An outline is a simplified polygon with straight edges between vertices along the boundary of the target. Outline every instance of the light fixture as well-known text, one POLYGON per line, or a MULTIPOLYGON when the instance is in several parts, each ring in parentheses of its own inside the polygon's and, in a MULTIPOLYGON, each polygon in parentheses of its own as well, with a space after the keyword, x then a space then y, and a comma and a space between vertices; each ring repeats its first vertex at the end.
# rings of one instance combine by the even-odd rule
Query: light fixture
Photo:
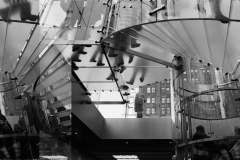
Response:
POLYGON ((135 160, 139 160, 139 159, 137 155, 113 155, 114 158, 118 160, 124 160, 128 159, 135 160))
POLYGON ((68 158, 68 157, 57 155, 58 156, 53 155, 51 156, 39 156, 46 159, 51 159, 49 160, 56 159, 57 160, 58 159, 67 160, 68 158))

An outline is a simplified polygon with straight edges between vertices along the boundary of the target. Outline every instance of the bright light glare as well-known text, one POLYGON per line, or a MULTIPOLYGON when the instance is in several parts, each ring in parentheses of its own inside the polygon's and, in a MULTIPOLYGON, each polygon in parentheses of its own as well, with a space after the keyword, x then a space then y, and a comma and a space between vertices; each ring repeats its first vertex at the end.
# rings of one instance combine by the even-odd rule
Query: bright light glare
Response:
POLYGON ((56 159, 67 160, 68 158, 64 156, 40 156, 40 157, 52 160, 52 159, 56 159))
POLYGON ((122 160, 127 159, 125 160, 130 159, 135 160, 139 160, 137 156, 138 155, 114 155, 112 156, 118 160, 122 160))

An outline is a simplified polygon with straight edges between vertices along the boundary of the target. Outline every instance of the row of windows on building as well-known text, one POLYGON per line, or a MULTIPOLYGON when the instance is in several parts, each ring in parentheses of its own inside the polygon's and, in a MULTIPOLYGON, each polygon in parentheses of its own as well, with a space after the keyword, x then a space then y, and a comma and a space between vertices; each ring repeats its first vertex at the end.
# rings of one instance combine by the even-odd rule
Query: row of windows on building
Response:
MULTIPOLYGON (((156 103, 156 99, 154 98, 147 98, 146 103, 156 103)), ((170 98, 162 98, 161 101, 161 103, 170 103, 170 98)), ((130 103, 134 103, 134 98, 132 97, 130 97, 129 100, 130 103)))
MULTIPOLYGON (((148 87, 147 89, 147 93, 155 93, 155 87, 153 88, 148 87)), ((163 87, 161 88, 162 92, 166 91, 170 91, 170 88, 166 87, 167 88, 163 87)))
MULTIPOLYGON (((170 103, 170 98, 162 98, 161 101, 161 103, 170 103)), ((147 103, 156 103, 155 98, 147 98, 147 103)))
MULTIPOLYGON (((161 109, 162 115, 166 115, 166 114, 170 115, 171 113, 171 109, 170 108, 166 108, 162 107, 161 109)), ((147 115, 154 114, 156 113, 156 109, 154 108, 148 108, 150 107, 146 108, 146 113, 147 115)))
MULTIPOLYGON (((200 70, 204 73, 210 73, 210 70, 208 69, 202 69, 200 70)), ((197 73, 199 71, 195 69, 196 70, 191 70, 191 73, 195 73, 193 72, 197 73)), ((186 72, 183 73, 186 74, 186 72)))

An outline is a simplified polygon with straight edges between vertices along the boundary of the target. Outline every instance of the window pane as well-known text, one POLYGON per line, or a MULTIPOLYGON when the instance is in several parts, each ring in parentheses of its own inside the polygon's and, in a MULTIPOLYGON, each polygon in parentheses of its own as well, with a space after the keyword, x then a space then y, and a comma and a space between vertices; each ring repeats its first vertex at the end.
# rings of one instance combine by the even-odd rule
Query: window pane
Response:
POLYGON ((162 108, 162 114, 165 115, 165 108, 162 108))
POLYGON ((171 114, 170 111, 171 111, 170 108, 167 108, 167 114, 171 114))
POLYGON ((152 108, 152 114, 155 114, 155 108, 152 108))
POLYGON ((155 98, 152 98, 152 103, 155 103, 155 98))
POLYGON ((150 103, 150 98, 147 98, 147 103, 150 103))
POLYGON ((162 103, 165 103, 165 98, 162 98, 162 103))
POLYGON ((152 93, 155 93, 155 88, 152 88, 152 93))
POLYGON ((147 93, 150 93, 150 88, 147 88, 147 93))
POLYGON ((167 103, 170 103, 170 98, 167 98, 167 103))
POLYGON ((150 114, 150 108, 147 108, 146 110, 146 114, 150 114))

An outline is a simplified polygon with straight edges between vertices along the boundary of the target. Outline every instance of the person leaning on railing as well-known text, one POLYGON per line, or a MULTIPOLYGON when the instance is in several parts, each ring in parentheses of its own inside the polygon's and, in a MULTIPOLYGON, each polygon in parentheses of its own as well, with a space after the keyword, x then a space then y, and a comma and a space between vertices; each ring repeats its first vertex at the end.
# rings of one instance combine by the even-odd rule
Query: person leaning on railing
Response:
MULTIPOLYGON (((198 143, 193 146, 193 156, 194 160, 211 160, 213 156, 212 157, 213 153, 213 150, 212 149, 216 148, 215 147, 213 142, 207 142, 203 143, 198 143)), ((203 126, 200 125, 196 127, 196 132, 193 136, 193 139, 191 140, 197 140, 201 139, 210 138, 207 134, 206 136, 205 130, 203 126)))

